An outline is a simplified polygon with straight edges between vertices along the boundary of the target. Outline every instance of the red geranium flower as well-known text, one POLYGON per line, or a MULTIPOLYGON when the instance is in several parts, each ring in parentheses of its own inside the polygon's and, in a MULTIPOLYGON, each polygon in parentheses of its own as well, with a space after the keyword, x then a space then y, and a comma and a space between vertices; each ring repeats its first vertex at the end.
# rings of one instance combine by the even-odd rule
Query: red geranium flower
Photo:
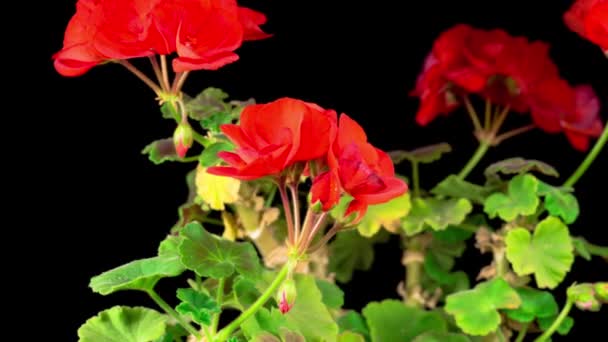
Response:
POLYGON ((574 88, 575 94, 575 110, 566 114, 560 122, 566 136, 574 148, 585 152, 589 147, 589 141, 591 137, 596 138, 600 136, 603 130, 603 125, 599 115, 599 111, 600 107, 599 100, 591 87, 587 85, 580 85, 574 88))
POLYGON ((65 34, 63 50, 54 55, 56 69, 64 76, 77 76, 83 74, 92 67, 106 60, 119 60, 159 54, 166 55, 177 51, 178 57, 173 62, 174 70, 178 72, 199 69, 216 69, 238 59, 234 51, 246 40, 262 39, 268 37, 258 26, 266 22, 264 14, 246 8, 238 7, 236 0, 78 0, 76 13, 70 22, 65 34))
POLYGON ((564 79, 546 79, 536 90, 530 100, 532 117, 535 124, 544 131, 550 133, 564 132, 573 147, 578 150, 583 151, 588 150, 590 138, 600 136, 603 128, 599 115, 599 101, 593 89, 586 84, 572 88, 564 79))
POLYGON ((312 193, 312 202, 321 202, 323 209, 328 210, 338 203, 342 191, 348 193, 353 199, 345 212, 345 216, 356 213, 354 223, 358 222, 364 215, 369 205, 383 203, 407 192, 407 186, 405 182, 395 176, 393 163, 387 154, 368 143, 366 134, 356 122, 343 113, 340 117, 337 137, 328 156, 328 162, 329 170, 316 177, 313 182, 312 193))
POLYGON ((101 54, 95 47, 95 39, 98 29, 98 25, 101 21, 101 6, 102 0, 79 0, 76 5, 76 12, 69 22, 64 36, 63 49, 53 56, 55 69, 61 74, 65 76, 78 76, 83 74, 96 65, 107 59, 107 57, 101 54))
POLYGON ((572 6, 564 15, 565 22, 570 29, 585 38, 600 46, 603 50, 608 51, 608 0, 577 0, 572 6))
POLYGON ((250 180, 273 175, 278 175, 289 166, 297 162, 305 162, 324 157, 328 152, 331 143, 336 133, 336 111, 325 110, 314 104, 290 98, 283 98, 267 104, 253 105, 246 107, 243 111, 239 125, 230 124, 221 126, 222 130, 237 147, 235 152, 222 152, 218 155, 230 165, 208 168, 209 173, 237 178, 244 180, 250 180))

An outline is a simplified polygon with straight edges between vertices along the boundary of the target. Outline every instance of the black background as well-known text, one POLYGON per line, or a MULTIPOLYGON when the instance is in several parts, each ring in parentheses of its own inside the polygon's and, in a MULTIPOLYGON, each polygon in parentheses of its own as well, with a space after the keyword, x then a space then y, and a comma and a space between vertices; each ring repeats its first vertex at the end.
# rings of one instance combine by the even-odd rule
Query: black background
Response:
MULTIPOLYGON (((550 42, 552 55, 564 77, 574 84, 591 82, 603 102, 602 118, 608 118, 608 62, 597 47, 581 39, 564 26, 561 18, 571 1, 486 1, 394 1, 382 0, 370 2, 315 0, 301 1, 241 1, 242 4, 267 13, 269 21, 264 30, 275 34, 272 39, 248 43, 239 50, 240 60, 216 72, 193 72, 184 89, 191 95, 208 86, 221 87, 236 99, 254 98, 259 102, 267 102, 283 96, 295 97, 347 113, 363 125, 373 143, 384 149, 407 149, 444 141, 451 143, 455 150, 439 162, 422 169, 422 185, 430 187, 447 174, 458 172, 476 147, 470 122, 462 111, 440 118, 424 129, 413 123, 418 101, 408 96, 425 57, 438 33, 461 21, 483 28, 503 27, 511 33, 550 42)), ((120 293, 104 297, 91 293, 87 286, 91 276, 132 260, 154 255, 157 244, 177 219, 176 208, 186 197, 184 175, 193 165, 169 164, 154 166, 139 152, 149 141, 170 136, 175 124, 161 118, 152 92, 133 76, 117 65, 100 66, 79 78, 62 78, 52 68, 51 55, 61 47, 65 26, 74 12, 75 0, 44 2, 44 24, 36 37, 39 61, 32 92, 42 89, 43 97, 31 97, 26 106, 36 114, 35 128, 39 130, 37 162, 32 171, 37 192, 49 224, 38 235, 39 251, 53 271, 47 280, 50 297, 47 308, 59 307, 62 313, 50 334, 53 340, 75 341, 78 326, 101 310, 117 304, 154 306, 141 293, 120 293)), ((491 151, 471 177, 482 181, 481 170, 491 162, 514 156, 539 159, 557 167, 561 174, 560 184, 578 165, 585 155, 571 148, 564 136, 533 132, 509 141, 491 151)), ((378 248, 373 272, 356 274, 351 284, 346 285, 346 308, 360 309, 369 301, 397 297, 395 288, 404 275, 397 240, 393 238, 387 247, 378 248)), ((608 152, 604 151, 576 187, 582 210, 580 218, 571 228, 573 235, 584 235, 597 244, 608 245, 605 199, 608 152)), ((574 269, 555 293, 562 304, 566 285, 575 281, 595 281, 608 279, 608 265, 596 258, 590 263, 577 258, 574 269)), ((572 312, 576 322, 570 338, 601 333, 607 320, 606 308, 599 313, 572 312)), ((472 275, 491 259, 472 248, 458 264, 472 275)), ((147 69, 147 60, 134 62, 147 69)), ((514 121, 525 123, 525 116, 514 121)), ((174 284, 161 284, 164 289, 174 284)), ((410 170, 399 168, 406 175, 410 170)))

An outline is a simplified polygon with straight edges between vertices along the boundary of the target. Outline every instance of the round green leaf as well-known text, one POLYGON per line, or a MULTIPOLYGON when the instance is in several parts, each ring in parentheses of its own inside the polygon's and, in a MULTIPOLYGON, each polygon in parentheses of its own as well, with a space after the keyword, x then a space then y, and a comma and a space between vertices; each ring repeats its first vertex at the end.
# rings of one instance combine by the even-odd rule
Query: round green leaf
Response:
POLYGON ((185 269, 181 263, 177 254, 176 245, 179 241, 179 237, 169 237, 160 244, 158 256, 134 261, 103 273, 92 278, 89 285, 94 292, 105 295, 122 290, 136 290, 147 291, 153 289, 157 282, 162 278, 179 276, 185 269))
POLYGON ((503 220, 507 222, 512 221, 520 215, 531 215, 535 213, 539 203, 537 192, 539 181, 533 176, 525 174, 516 176, 509 182, 507 194, 497 193, 493 194, 487 198, 484 204, 484 211, 492 218, 498 216, 503 220))
POLYGON ((397 341, 410 341, 419 335, 429 331, 442 332, 447 332, 447 324, 443 317, 437 312, 431 312, 408 306, 401 302, 396 300, 385 300, 381 302, 373 302, 368 304, 363 310, 363 315, 366 319, 369 327, 372 342, 397 341))
POLYGON ((562 218, 565 223, 570 224, 574 222, 578 216, 580 211, 579 205, 577 200, 570 192, 565 189, 557 187, 554 187, 543 182, 540 182, 538 190, 538 194, 545 197, 544 202, 545 207, 552 216, 558 216, 562 218))
POLYGON ((344 292, 336 285, 325 280, 319 279, 315 279, 316 284, 322 295, 322 300, 325 305, 329 308, 334 309, 340 309, 344 303, 344 292))
POLYGON ((166 327, 167 317, 151 309, 140 307, 126 307, 117 306, 101 312, 96 316, 86 321, 86 323, 78 329, 79 342, 150 342, 162 337, 165 332, 166 327))
POLYGON ((476 203, 483 203, 491 190, 487 188, 468 182, 455 175, 450 175, 442 181, 434 188, 430 191, 432 194, 457 198, 465 198, 476 203))
POLYGON ((288 324, 290 324, 306 338, 306 341, 334 341, 337 337, 338 331, 338 327, 323 301, 321 292, 316 285, 315 278, 309 275, 300 274, 294 277, 296 287, 297 295, 296 301, 290 311, 284 315, 288 324))
POLYGON ((330 251, 329 266, 329 270, 335 273, 336 280, 344 283, 350 281, 355 270, 368 270, 372 264, 374 259, 373 240, 362 237, 356 230, 348 230, 337 234, 336 238, 329 246, 330 251))
POLYGON ((231 276, 235 271, 248 278, 253 279, 259 276, 262 268, 255 248, 249 242, 235 242, 223 239, 206 231, 199 223, 193 222, 184 227, 181 234, 184 238, 179 247, 180 260, 185 267, 196 272, 200 276, 213 278, 217 279, 231 276))
POLYGON ((515 272, 520 276, 534 274, 538 288, 555 288, 564 278, 566 274, 570 269, 574 260, 573 245, 567 227, 558 218, 548 217, 537 225, 532 236, 529 231, 523 228, 517 228, 509 231, 505 239, 506 247, 506 257, 511 263, 515 272))
POLYGON ((501 278, 495 278, 492 280, 479 284, 473 289, 456 293, 449 295, 446 299, 445 311, 454 316, 456 320, 456 324, 467 334, 480 336, 485 335, 495 330, 501 322, 501 318, 498 309, 516 309, 521 303, 519 296, 509 285, 506 281, 501 278))
POLYGON ((551 292, 541 291, 531 288, 515 288, 523 304, 519 308, 511 310, 504 310, 508 317, 519 322, 526 323, 532 322, 535 318, 542 318, 554 316, 558 313, 558 306, 551 292))
POLYGON ((427 332, 420 335, 415 338, 412 342, 468 342, 472 341, 466 336, 461 334, 456 333, 440 332, 427 332))
POLYGON ((412 200, 412 208, 409 214, 402 220, 402 227, 406 234, 410 236, 418 233, 424 230, 427 225, 434 230, 444 230, 450 225, 457 225, 463 222, 467 216, 472 210, 472 206, 469 200, 462 198, 458 199, 416 198, 412 200))
POLYGON ((349 331, 345 332, 344 332, 339 335, 337 341, 340 342, 365 342, 365 338, 362 336, 358 334, 349 331))

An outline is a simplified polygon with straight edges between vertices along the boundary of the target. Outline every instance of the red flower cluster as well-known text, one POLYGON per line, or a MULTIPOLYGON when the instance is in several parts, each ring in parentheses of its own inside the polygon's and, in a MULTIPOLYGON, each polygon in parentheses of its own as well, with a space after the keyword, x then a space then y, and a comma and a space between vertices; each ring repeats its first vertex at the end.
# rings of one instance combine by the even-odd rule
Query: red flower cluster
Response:
POLYGON ((564 19, 568 27, 575 32, 598 45, 608 54, 608 0, 577 0, 572 6, 564 15, 564 19))
POLYGON ((209 168, 210 173, 246 180, 250 180, 267 176, 280 177, 286 169, 298 163, 302 165, 315 161, 315 169, 321 170, 320 175, 313 174, 312 199, 313 203, 320 201, 325 211, 337 204, 342 193, 347 193, 354 198, 346 215, 356 211, 360 219, 369 205, 385 202, 407 191, 407 185, 395 176, 392 162, 386 153, 370 145, 362 128, 346 115, 342 114, 338 125, 336 112, 332 110, 325 110, 317 105, 290 98, 282 98, 271 103, 247 106, 242 112, 240 125, 227 124, 220 128, 236 146, 235 152, 222 152, 218 155, 229 165, 209 168))
POLYGON ((574 147, 582 150, 587 148, 589 137, 600 136, 602 127, 597 106, 587 106, 577 97, 598 104, 595 95, 589 87, 572 87, 560 77, 558 70, 549 56, 547 44, 540 42, 531 42, 522 37, 514 37, 502 30, 481 30, 462 24, 445 31, 435 42, 433 48, 425 62, 423 70, 418 79, 413 95, 420 97, 421 104, 415 120, 421 125, 426 125, 440 114, 447 114, 459 106, 462 98, 468 94, 477 94, 487 99, 494 104, 505 106, 516 112, 530 112, 534 123, 543 130, 553 133, 565 131, 574 147))
POLYGON ((176 72, 200 69, 216 69, 238 59, 234 51, 246 40, 262 39, 268 36, 258 27, 267 20, 263 14, 237 5, 236 0, 78 0, 77 11, 68 24, 65 34, 63 49, 54 55, 55 67, 59 73, 65 76, 79 76, 98 64, 108 60, 119 60, 160 54, 165 55, 177 52, 178 58, 173 60, 173 67, 176 72))

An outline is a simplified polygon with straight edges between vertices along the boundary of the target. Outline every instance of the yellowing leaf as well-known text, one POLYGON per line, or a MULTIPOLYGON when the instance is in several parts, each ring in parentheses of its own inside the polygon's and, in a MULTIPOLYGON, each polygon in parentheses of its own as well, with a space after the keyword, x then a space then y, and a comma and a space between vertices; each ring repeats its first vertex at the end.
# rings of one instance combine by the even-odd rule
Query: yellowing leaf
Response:
POLYGON ((196 170, 195 180, 197 195, 214 210, 225 210, 225 204, 235 203, 239 197, 240 180, 228 177, 213 175, 207 172, 207 169, 199 165, 196 170))

